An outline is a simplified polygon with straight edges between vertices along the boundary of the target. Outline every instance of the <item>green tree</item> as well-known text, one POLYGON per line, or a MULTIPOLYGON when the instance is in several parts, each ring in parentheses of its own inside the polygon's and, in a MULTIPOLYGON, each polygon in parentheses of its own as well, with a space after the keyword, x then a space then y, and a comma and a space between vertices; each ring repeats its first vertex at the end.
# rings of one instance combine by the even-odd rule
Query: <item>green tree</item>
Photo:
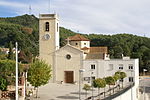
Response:
POLYGON ((111 76, 109 76, 105 78, 106 84, 109 85, 110 95, 111 95, 110 85, 114 85, 115 83, 115 81, 113 77, 111 76))
POLYGON ((123 48, 123 52, 124 56, 130 56, 131 55, 131 51, 129 47, 126 45, 124 45, 123 48))
MULTIPOLYGON (((117 84, 117 82, 120 78, 120 75, 119 74, 115 74, 114 76, 113 74, 114 81, 115 79, 115 84, 117 84)), ((113 92, 114 94, 114 90, 113 88, 113 92)))
POLYGON ((125 77, 127 77, 127 76, 125 72, 121 72, 119 71, 114 74, 116 75, 120 75, 120 78, 122 82, 122 89, 123 87, 123 82, 125 77))
MULTIPOLYGON (((10 85, 14 85, 15 83, 15 66, 16 68, 15 64, 16 66, 15 61, 9 60, 0 60, 0 76, 1 76, 7 80, 7 84, 10 85)), ((19 74, 20 76, 23 71, 23 68, 21 64, 19 64, 19 74)))
POLYGON ((31 65, 28 71, 28 80, 32 86, 33 86, 37 89, 36 93, 36 97, 37 99, 38 91, 38 86, 39 88, 42 84, 43 85, 47 84, 51 77, 51 67, 43 61, 41 60, 36 59, 32 64, 31 62, 31 65))
POLYGON ((120 89, 120 79, 122 78, 120 77, 120 71, 115 72, 115 77, 114 77, 115 80, 118 79, 119 80, 119 89, 120 89), (117 76, 117 77, 116 76, 117 76), (116 77, 116 78, 115 77, 116 77))
POLYGON ((87 84, 84 84, 83 90, 87 91, 86 92, 86 97, 87 99, 87 94, 89 93, 87 93, 91 88, 91 86, 87 84))
POLYGON ((113 46, 114 52, 114 57, 117 58, 122 58, 123 50, 121 46, 115 46, 114 48, 113 46))
POLYGON ((100 100, 100 88, 105 88, 106 84, 106 81, 104 79, 98 78, 93 81, 93 85, 95 88, 99 88, 98 89, 99 100, 100 100))
POLYGON ((113 77, 116 83, 120 78, 120 75, 119 74, 115 74, 113 77))
POLYGON ((8 85, 7 81, 4 77, 0 76, 0 90, 5 91, 6 90, 8 85))
POLYGON ((126 73, 124 72, 120 72, 120 77, 122 80, 122 89, 123 87, 123 82, 125 77, 127 77, 126 73))
POLYGON ((9 43, 9 48, 8 59, 13 60, 14 60, 13 47, 11 40, 9 43))
POLYGON ((3 52, 2 51, 0 47, 0 60, 3 60, 7 59, 7 55, 3 52))

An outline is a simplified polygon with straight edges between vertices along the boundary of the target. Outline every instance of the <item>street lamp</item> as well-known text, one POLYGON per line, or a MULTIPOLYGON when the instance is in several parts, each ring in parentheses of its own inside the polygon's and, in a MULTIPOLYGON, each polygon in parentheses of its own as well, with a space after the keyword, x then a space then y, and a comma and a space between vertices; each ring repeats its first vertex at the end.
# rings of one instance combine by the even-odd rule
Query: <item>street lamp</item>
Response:
POLYGON ((93 81, 92 77, 93 73, 93 70, 91 70, 91 81, 92 93, 92 100, 94 100, 93 93, 93 81))
POLYGON ((18 100, 18 43, 16 41, 16 52, 15 50, 16 54, 16 83, 15 87, 16 85, 15 89, 16 93, 15 91, 16 95, 15 100, 18 100))
MULTIPOLYGON (((143 86, 144 90, 143 91, 143 100, 145 100, 145 86, 143 86)), ((145 71, 146 73, 147 69, 143 69, 144 77, 145 75, 145 71)))
POLYGON ((29 65, 24 65, 25 67, 24 71, 25 73, 25 88, 24 93, 25 91, 25 99, 27 95, 27 74, 29 69, 29 65))
POLYGON ((81 100, 81 73, 86 71, 84 70, 86 69, 79 69, 79 100, 81 100))
POLYGON ((146 73, 147 69, 143 69, 143 76, 145 76, 145 71, 146 73))
MULTIPOLYGON (((135 73, 134 76, 132 75, 132 71, 133 72, 135 71, 131 70, 131 79, 129 80, 133 83, 130 85, 133 85, 134 81, 133 77, 134 77, 135 77, 135 73)), ((134 87, 131 87, 131 100, 133 100, 133 91, 132 88, 134 87)))

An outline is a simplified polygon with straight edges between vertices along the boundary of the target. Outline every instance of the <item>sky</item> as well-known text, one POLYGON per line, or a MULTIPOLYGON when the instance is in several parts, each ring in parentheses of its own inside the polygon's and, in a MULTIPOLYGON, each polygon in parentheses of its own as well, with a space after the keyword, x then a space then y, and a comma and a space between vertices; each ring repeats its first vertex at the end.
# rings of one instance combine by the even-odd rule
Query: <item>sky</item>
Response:
POLYGON ((109 35, 120 33, 127 33, 142 36, 150 37, 150 0, 0 0, 0 17, 12 17, 19 16, 25 14, 29 14, 29 6, 31 6, 31 14, 33 14, 38 17, 40 15, 38 14, 52 13, 56 13, 59 15, 60 21, 60 25, 68 29, 70 29, 76 32, 89 34, 93 33, 98 34, 111 34, 109 35))

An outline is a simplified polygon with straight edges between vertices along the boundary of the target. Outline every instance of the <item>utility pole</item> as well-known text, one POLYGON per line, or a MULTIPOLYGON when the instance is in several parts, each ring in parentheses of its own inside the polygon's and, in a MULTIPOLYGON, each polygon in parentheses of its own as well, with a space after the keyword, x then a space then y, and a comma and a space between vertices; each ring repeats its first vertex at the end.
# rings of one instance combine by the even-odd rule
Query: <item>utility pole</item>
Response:
POLYGON ((92 100, 94 100, 93 89, 93 78, 92 80, 93 71, 91 71, 91 81, 92 93, 92 100))
POLYGON ((85 72, 85 69, 79 69, 79 100, 81 100, 81 73, 85 72))
POLYGON ((31 13, 32 9, 30 4, 29 7, 29 15, 31 15, 32 11, 31 13))
POLYGON ((18 100, 18 43, 16 41, 16 100, 18 100))

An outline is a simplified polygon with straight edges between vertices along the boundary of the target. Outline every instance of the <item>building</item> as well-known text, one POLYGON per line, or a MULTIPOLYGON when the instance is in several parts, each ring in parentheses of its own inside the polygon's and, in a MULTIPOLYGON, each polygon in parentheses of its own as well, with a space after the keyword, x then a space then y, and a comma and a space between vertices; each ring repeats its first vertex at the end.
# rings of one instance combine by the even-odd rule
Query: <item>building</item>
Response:
POLYGON ((84 60, 84 66, 83 64, 86 73, 84 73, 84 81, 88 81, 85 83, 89 83, 90 81, 91 76, 92 76, 93 79, 97 78, 101 78, 109 76, 112 76, 116 73, 114 72, 120 71, 125 72, 127 74, 127 78, 124 79, 124 80, 126 83, 135 82, 138 84, 139 84, 139 71, 138 73, 139 69, 138 70, 139 66, 139 60, 137 59, 131 59, 128 57, 129 58, 123 57, 123 59, 105 59, 107 60, 103 59, 88 59, 84 60), (88 75, 92 75, 90 76, 88 75))
POLYGON ((90 40, 78 34, 74 36, 68 37, 67 41, 68 41, 66 45, 63 47, 59 48, 59 19, 57 15, 55 14, 41 14, 39 20, 39 48, 40 46, 39 53, 39 57, 44 60, 49 64, 51 65, 52 69, 52 76, 53 82, 77 83, 79 82, 79 69, 85 69, 85 71, 83 74, 83 81, 86 83, 90 82, 91 78, 95 79, 100 77, 101 78, 113 75, 115 72, 119 71, 123 71, 127 73, 127 78, 125 78, 125 82, 129 82, 136 81, 137 87, 139 83, 139 71, 138 73, 139 67, 139 60, 137 59, 130 59, 130 57, 124 57, 121 59, 110 59, 108 53, 108 48, 106 47, 90 47, 90 40))

